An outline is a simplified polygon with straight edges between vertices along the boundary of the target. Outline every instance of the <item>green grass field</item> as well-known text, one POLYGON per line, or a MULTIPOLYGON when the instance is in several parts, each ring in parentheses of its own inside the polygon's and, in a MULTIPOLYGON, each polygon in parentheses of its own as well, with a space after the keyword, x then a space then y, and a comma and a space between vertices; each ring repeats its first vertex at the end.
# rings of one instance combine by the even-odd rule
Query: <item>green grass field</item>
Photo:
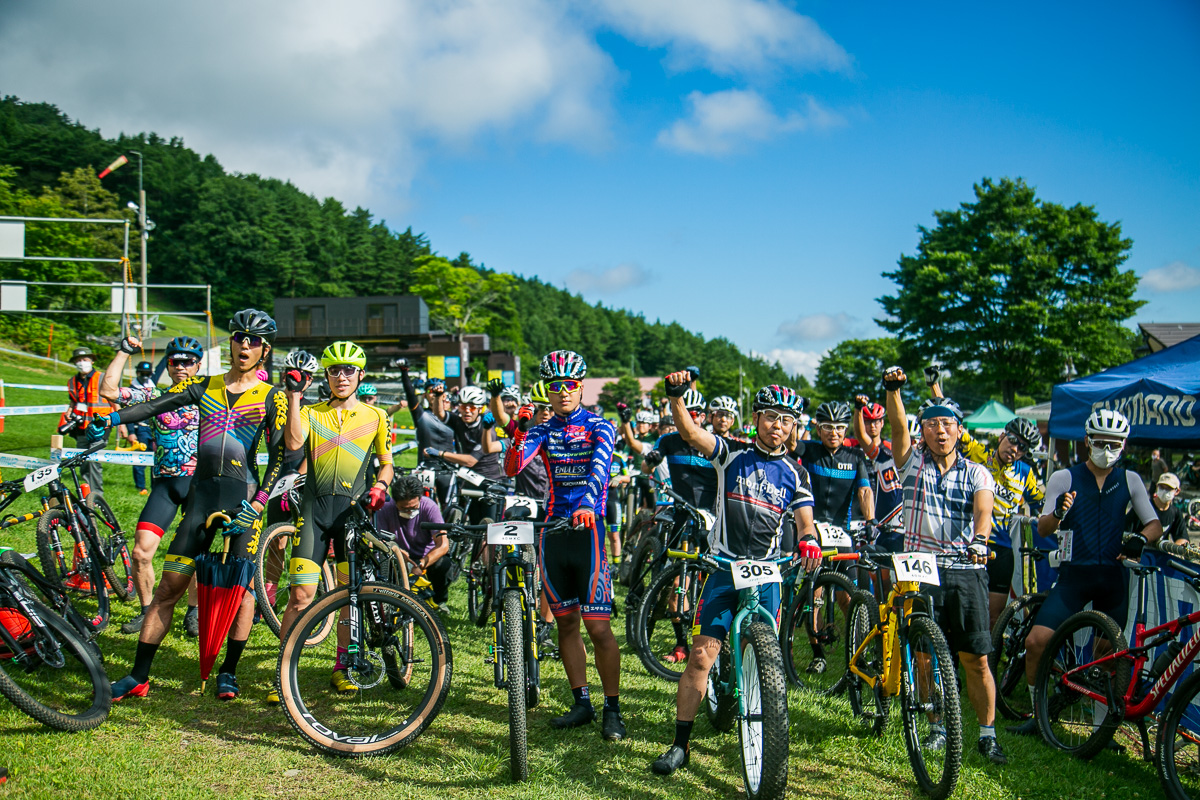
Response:
MULTIPOLYGON (((319 755, 293 732, 279 709, 267 707, 262 700, 275 673, 278 644, 264 625, 256 626, 238 672, 242 697, 226 704, 200 694, 196 643, 182 635, 182 607, 156 661, 149 698, 117 704, 104 726, 77 736, 45 729, 0 699, 0 765, 10 769, 11 779, 0 793, 11 798, 274 797, 464 797, 512 798, 737 797, 741 792, 736 733, 716 734, 703 719, 697 721, 691 765, 666 781, 649 773, 648 765, 665 747, 673 732, 674 686, 649 676, 633 653, 623 655, 622 702, 630 738, 620 743, 603 743, 597 725, 563 733, 550 728, 549 719, 565 710, 571 696, 559 663, 544 664, 542 704, 530 714, 530 781, 518 786, 508 781, 506 696, 492 686, 492 669, 483 662, 488 634, 465 620, 465 599, 461 582, 451 594, 452 611, 445 621, 453 647, 454 679, 445 708, 423 736, 407 749, 386 758, 350 761, 319 755)), ((845 698, 822 698, 792 690, 789 697, 791 724, 790 794, 795 797, 842 798, 918 797, 896 718, 881 739, 867 735, 851 716, 845 698)), ((1012 763, 1005 767, 986 766, 975 750, 975 714, 964 704, 964 765, 957 798, 1150 798, 1162 795, 1152 766, 1130 755, 1101 754, 1093 763, 1078 762, 1037 742, 999 734, 1012 763)), ((53 420, 47 417, 15 417, 0 436, 0 452, 45 456, 53 420)), ((119 634, 119 624, 135 615, 134 605, 125 603, 100 641, 112 679, 125 676, 133 657, 136 637, 119 634)), ((133 490, 130 467, 105 466, 106 495, 128 531, 132 530, 143 500, 133 490)), ((2 532, 0 542, 30 554, 35 550, 34 527, 28 523, 2 532)), ((65 377, 4 365, 0 377, 29 383, 65 377)), ((12 389, 8 405, 46 401, 44 391, 28 398, 12 389)), ((22 497, 11 511, 34 510, 36 502, 22 497)), ((5 469, 4 478, 21 477, 22 471, 5 469)))

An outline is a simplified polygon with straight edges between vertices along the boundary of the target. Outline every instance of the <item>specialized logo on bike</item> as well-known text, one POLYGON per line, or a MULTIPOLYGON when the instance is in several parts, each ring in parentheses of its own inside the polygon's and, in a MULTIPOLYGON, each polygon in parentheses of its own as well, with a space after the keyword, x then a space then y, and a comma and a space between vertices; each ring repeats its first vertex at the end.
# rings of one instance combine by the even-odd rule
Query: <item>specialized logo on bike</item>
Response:
POLYGON ((731 573, 735 589, 743 589, 770 583, 781 583, 782 579, 777 565, 771 562, 747 560, 733 561, 731 573))
POLYGON ((768 503, 776 507, 782 506, 784 499, 784 488, 771 483, 766 474, 765 470, 757 469, 750 475, 736 475, 736 493, 741 494, 752 500, 768 503))
POLYGON ((935 555, 928 553, 900 553, 893 556, 894 567, 897 573, 897 581, 916 582, 940 586, 940 578, 935 555))
POLYGON ((521 522, 513 521, 511 522, 503 522, 489 523, 487 531, 487 541, 489 545, 509 545, 514 546, 534 543, 534 532, 533 523, 526 521, 521 522))
POLYGON ((827 523, 817 522, 815 524, 819 533, 822 546, 827 547, 852 547, 853 543, 850 536, 844 529, 827 523))
POLYGON ((49 465, 37 469, 25 476, 24 481, 24 485, 25 491, 30 492, 59 478, 60 473, 57 465, 49 465))

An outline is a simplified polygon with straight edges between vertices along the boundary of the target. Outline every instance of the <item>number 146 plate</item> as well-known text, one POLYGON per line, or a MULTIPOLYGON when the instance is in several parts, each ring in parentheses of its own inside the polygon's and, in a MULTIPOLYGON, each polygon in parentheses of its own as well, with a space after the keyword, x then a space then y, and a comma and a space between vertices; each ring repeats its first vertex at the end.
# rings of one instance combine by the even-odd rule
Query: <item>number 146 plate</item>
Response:
POLYGON ((929 553, 900 553, 893 556, 898 581, 908 581, 936 585, 940 585, 940 579, 935 556, 929 553))
POLYGON ((732 563, 732 570, 733 584, 736 589, 742 589, 769 583, 781 583, 782 579, 778 567, 775 563, 749 560, 739 560, 732 563))

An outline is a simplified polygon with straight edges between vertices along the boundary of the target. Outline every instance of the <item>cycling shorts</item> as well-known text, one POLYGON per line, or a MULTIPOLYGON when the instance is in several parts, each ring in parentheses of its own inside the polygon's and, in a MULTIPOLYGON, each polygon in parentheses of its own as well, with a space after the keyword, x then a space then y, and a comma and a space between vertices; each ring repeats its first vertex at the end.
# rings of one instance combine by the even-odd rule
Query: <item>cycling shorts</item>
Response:
POLYGON ((922 593, 933 597, 934 617, 946 638, 952 653, 963 652, 978 655, 986 655, 991 652, 991 632, 989 602, 987 587, 988 579, 986 569, 941 569, 940 574, 941 585, 923 588, 922 593))
POLYGON ((988 581, 988 589, 990 593, 1009 595, 1013 577, 1014 563, 1014 550, 1008 546, 1002 546, 990 545, 989 548, 994 555, 987 565, 988 581))
MULTIPOLYGON (((209 552, 212 547, 215 531, 205 529, 205 523, 211 512, 222 511, 232 519, 241 512, 243 500, 249 500, 258 487, 240 477, 215 476, 202 479, 193 479, 187 499, 183 518, 178 527, 164 562, 163 571, 192 576, 195 572, 194 559, 200 554, 209 552)), ((229 556, 251 559, 255 557, 261 533, 260 529, 251 528, 235 537, 230 543, 229 556)))
MULTIPOLYGON (((739 589, 734 588, 732 574, 727 570, 721 570, 707 575, 703 585, 695 614, 692 635, 708 636, 723 642, 729 633, 738 604, 739 589)), ((760 603, 774 616, 776 631, 779 627, 781 608, 780 583, 760 585, 760 603)))
POLYGON ((1056 630, 1067 618, 1083 610, 1086 604, 1092 602, 1092 609, 1107 614, 1123 629, 1126 621, 1128 609, 1128 570, 1119 565, 1074 565, 1065 562, 1059 569, 1057 581, 1048 593, 1036 617, 1035 624, 1056 630))
POLYGON ((169 477, 157 477, 152 480, 152 487, 136 526, 136 532, 146 531, 161 538, 174 521, 178 511, 186 502, 192 481, 192 475, 169 477))
POLYGON ((604 546, 604 519, 597 516, 595 529, 569 530, 540 537, 538 556, 542 572, 542 584, 552 612, 557 617, 569 615, 578 608, 583 619, 607 619, 611 617, 613 594, 612 577, 604 546))
POLYGON ((332 538, 335 561, 339 565, 346 562, 344 531, 355 499, 341 495, 326 495, 314 497, 305 493, 301 505, 301 519, 298 531, 293 541, 289 572, 291 583, 295 585, 317 585, 332 538))

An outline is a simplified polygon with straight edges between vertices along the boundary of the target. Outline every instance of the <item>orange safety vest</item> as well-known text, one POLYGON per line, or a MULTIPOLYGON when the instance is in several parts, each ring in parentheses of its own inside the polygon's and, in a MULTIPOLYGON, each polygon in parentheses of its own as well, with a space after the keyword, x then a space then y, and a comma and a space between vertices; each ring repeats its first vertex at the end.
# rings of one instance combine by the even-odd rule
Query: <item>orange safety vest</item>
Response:
POLYGON ((101 397, 100 392, 101 374, 98 370, 94 370, 86 376, 74 375, 68 380, 68 388, 69 412, 73 412, 89 419, 98 415, 107 415, 114 410, 108 401, 101 397))

